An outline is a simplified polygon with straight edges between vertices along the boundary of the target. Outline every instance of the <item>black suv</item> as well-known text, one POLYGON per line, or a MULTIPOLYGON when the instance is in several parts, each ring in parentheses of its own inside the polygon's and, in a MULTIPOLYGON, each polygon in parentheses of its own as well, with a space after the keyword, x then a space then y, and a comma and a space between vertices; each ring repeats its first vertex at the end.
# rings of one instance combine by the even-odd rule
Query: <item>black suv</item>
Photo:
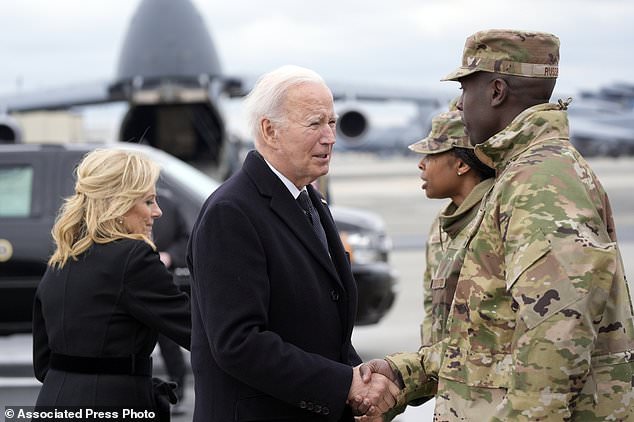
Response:
MULTIPOLYGON (((53 253, 53 244, 50 232, 62 200, 73 192, 74 181, 73 170, 84 155, 92 149, 113 147, 139 150, 160 164, 163 170, 156 191, 168 191, 180 205, 186 224, 191 228, 205 199, 220 184, 196 169, 166 153, 148 146, 126 144, 24 144, 0 145, 0 335, 31 331, 32 301, 36 287, 45 270, 48 257, 53 253)), ((359 325, 377 323, 391 306, 394 299, 394 273, 387 263, 390 240, 385 234, 383 221, 375 214, 349 208, 331 207, 343 241, 351 249, 352 267, 359 291, 359 303, 356 323, 359 325)), ((176 282, 186 291, 189 287, 189 273, 187 268, 177 268, 174 272, 176 282)))

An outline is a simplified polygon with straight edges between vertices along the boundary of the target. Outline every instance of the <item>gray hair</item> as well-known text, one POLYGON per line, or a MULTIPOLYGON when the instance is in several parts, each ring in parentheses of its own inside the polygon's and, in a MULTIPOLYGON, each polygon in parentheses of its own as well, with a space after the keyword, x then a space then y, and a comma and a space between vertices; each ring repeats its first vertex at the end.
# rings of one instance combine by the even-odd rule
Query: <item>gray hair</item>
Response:
POLYGON ((260 125, 261 119, 266 118, 274 122, 280 123, 284 122, 285 118, 282 114, 282 106, 289 88, 306 83, 317 83, 326 85, 322 77, 314 71, 303 67, 292 65, 285 65, 261 76, 257 81, 254 87, 246 97, 245 102, 245 108, 248 128, 256 143, 256 147, 259 139, 260 125))

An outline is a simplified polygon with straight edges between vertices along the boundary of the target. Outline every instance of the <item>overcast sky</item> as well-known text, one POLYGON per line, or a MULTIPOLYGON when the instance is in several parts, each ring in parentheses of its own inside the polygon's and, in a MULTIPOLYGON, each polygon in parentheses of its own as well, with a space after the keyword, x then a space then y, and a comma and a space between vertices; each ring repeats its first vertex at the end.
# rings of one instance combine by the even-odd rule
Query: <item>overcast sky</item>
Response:
MULTIPOLYGON (((458 84, 438 80, 459 64, 465 37, 480 29, 509 27, 552 32, 559 36, 562 44, 558 92, 571 93, 618 81, 634 83, 634 3, 630 0, 549 0, 514 1, 510 0, 325 0, 312 2, 295 0, 193 0, 203 16, 215 42, 225 72, 231 74, 259 74, 283 64, 292 63, 313 68, 329 80, 424 86, 457 91, 458 84)), ((129 22, 140 0, 0 0, 0 24, 2 35, 0 42, 0 93, 14 92, 18 87, 25 91, 68 84, 110 79, 114 75, 122 42, 129 22)))

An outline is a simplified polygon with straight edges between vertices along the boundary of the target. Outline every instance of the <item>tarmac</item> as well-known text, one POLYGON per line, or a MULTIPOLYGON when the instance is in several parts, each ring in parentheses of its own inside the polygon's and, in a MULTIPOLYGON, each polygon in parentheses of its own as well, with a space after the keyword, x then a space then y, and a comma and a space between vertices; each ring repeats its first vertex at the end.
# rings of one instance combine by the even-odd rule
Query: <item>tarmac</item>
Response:
MULTIPOLYGON (((413 155, 386 158, 367 154, 346 154, 335 154, 330 171, 331 202, 337 205, 357 207, 374 211, 383 217, 388 234, 392 237, 394 248, 390 256, 390 264, 398 271, 397 296, 392 309, 378 324, 356 327, 353 334, 353 343, 363 359, 377 358, 399 351, 413 351, 419 347, 419 326, 422 316, 422 292, 421 281, 424 268, 424 244, 430 223, 445 202, 427 199, 420 187, 421 183, 417 167, 418 157, 413 155)), ((589 160, 609 194, 614 212, 620 247, 629 281, 634 280, 634 196, 631 192, 634 181, 634 158, 607 159, 607 158, 589 160)), ((25 403, 31 403, 32 395, 36 394, 40 384, 32 377, 31 340, 30 334, 0 337, 0 406, 8 404, 7 400, 14 400, 15 394, 21 394, 25 403)), ((433 400, 420 407, 410 408, 398 418, 398 422, 414 422, 431 419, 433 411, 433 400)), ((191 420, 191 408, 194 398, 190 376, 186 397, 187 414, 172 418, 174 422, 191 420)), ((158 372, 163 372, 159 355, 155 354, 158 372)), ((630 290, 634 293, 634 285, 630 282, 630 290)))

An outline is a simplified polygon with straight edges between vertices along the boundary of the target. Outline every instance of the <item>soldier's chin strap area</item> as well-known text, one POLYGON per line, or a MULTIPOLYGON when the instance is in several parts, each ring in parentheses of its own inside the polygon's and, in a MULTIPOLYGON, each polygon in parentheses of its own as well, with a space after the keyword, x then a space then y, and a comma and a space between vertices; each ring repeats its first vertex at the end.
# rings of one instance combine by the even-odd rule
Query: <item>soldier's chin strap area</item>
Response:
POLYGON ((561 110, 566 110, 573 100, 573 98, 572 97, 568 97, 566 100, 558 99, 558 103, 560 111, 561 110))

